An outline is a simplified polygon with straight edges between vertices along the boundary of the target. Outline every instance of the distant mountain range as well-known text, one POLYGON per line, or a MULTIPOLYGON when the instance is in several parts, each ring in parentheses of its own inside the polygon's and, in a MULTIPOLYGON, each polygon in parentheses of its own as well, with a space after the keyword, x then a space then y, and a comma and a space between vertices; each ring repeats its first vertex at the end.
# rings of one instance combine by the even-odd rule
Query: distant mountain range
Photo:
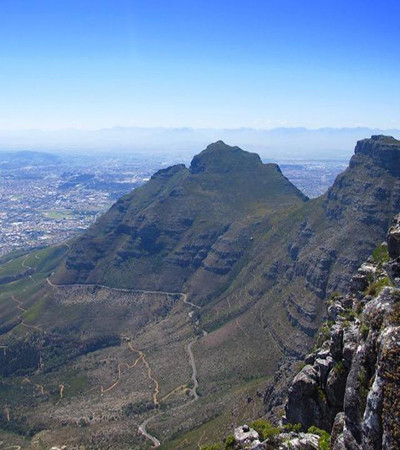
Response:
POLYGON ((69 129, 50 131, 32 130, 0 131, 0 150, 21 149, 27 149, 69 152, 103 151, 168 153, 172 155, 178 155, 185 159, 193 156, 198 148, 205 147, 208 143, 221 139, 228 143, 233 143, 259 153, 263 160, 288 158, 313 159, 350 159, 354 142, 368 135, 387 134, 400 138, 400 130, 396 129, 383 130, 364 127, 356 128, 323 128, 317 129, 295 128, 278 128, 269 130, 248 128, 224 129, 164 128, 115 127, 114 128, 95 130, 83 130, 69 129))
POLYGON ((148 183, 117 201, 88 231, 62 246, 0 258, 0 322, 0 346, 0 410, 5 411, 0 421, 2 441, 23 447, 15 433, 43 440, 46 445, 91 446, 95 448, 145 448, 149 442, 163 442, 163 448, 193 449, 200 443, 224 435, 237 424, 265 413, 264 395, 269 385, 269 409, 276 409, 297 362, 311 349, 316 333, 325 315, 325 299, 333 292, 347 290, 351 276, 384 238, 389 225, 400 206, 400 141, 386 136, 376 135, 358 142, 348 168, 340 175, 327 193, 310 201, 281 172, 276 164, 263 164, 259 156, 218 140, 192 159, 190 167, 179 164, 155 173, 148 183), (271 385, 272 376, 280 366, 280 378, 271 385))
POLYGON ((0 153, 0 168, 10 169, 11 168, 16 168, 28 165, 41 166, 55 165, 61 162, 60 156, 53 154, 44 152, 32 151, 25 151, 21 150, 12 152, 11 151, 5 152, 5 151, 0 153))

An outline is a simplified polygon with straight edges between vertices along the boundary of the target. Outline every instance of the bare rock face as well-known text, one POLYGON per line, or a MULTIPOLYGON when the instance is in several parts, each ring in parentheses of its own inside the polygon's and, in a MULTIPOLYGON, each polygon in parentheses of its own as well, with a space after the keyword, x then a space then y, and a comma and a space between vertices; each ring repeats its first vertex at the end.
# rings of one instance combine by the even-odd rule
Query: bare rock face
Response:
POLYGON ((286 417, 289 422, 296 423, 302 423, 306 429, 313 424, 313 419, 321 414, 321 410, 319 406, 318 398, 317 369, 310 365, 306 365, 295 378, 289 390, 288 397, 288 401, 286 411, 286 417))
MULTIPOLYGON (((299 433, 299 435, 295 437, 290 437, 279 445, 279 450, 319 450, 319 436, 309 433, 299 433)), ((282 438, 285 437, 281 434, 282 438)))
POLYGON ((373 135, 370 139, 366 139, 359 141, 355 150, 355 154, 365 155, 373 159, 374 162, 381 167, 387 170, 395 176, 400 176, 400 142, 391 136, 373 135))
POLYGON ((251 428, 247 425, 242 426, 238 427, 234 430, 234 436, 235 440, 236 448, 252 448, 252 449, 256 448, 260 445, 259 434, 255 430, 251 428))
MULTIPOLYGON (((400 290, 395 276, 400 255, 400 216, 396 216, 388 234, 388 254, 391 258, 388 264, 386 255, 369 259, 361 268, 351 284, 350 293, 343 297, 336 297, 329 308, 329 315, 334 324, 322 328, 320 337, 324 338, 321 347, 307 357, 307 364, 297 375, 291 383, 285 408, 287 420, 292 423, 300 423, 305 430, 312 424, 331 432, 331 448, 335 450, 353 449, 358 450, 400 449, 400 290)), ((385 246, 381 246, 381 251, 385 250, 385 246)))
POLYGON ((392 225, 389 230, 387 237, 388 248, 389 256, 393 259, 399 258, 400 252, 400 214, 393 219, 392 225))

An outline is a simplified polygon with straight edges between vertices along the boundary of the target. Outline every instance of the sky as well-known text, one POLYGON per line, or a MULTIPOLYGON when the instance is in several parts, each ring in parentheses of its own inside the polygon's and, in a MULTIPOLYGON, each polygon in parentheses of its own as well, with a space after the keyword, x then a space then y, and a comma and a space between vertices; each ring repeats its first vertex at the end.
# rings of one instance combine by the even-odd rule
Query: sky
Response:
POLYGON ((353 127, 400 128, 400 2, 395 0, 111 0, 0 0, 0 130, 54 130, 67 128, 94 129, 117 127, 271 128, 280 127, 353 127))

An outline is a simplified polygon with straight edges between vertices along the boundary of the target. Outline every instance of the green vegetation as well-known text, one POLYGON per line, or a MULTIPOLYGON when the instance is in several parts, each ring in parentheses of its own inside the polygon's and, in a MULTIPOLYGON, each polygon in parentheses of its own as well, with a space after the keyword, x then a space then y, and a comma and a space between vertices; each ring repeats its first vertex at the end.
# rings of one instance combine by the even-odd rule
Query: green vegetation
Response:
POLYGON ((384 278, 379 279, 369 285, 365 293, 367 295, 375 296, 379 294, 382 290, 384 287, 392 285, 388 277, 384 277, 384 278))
POLYGON ((230 434, 232 435, 227 436, 227 438, 225 440, 225 449, 233 449, 235 444, 235 439, 234 435, 230 434))
POLYGON ((368 336, 369 332, 369 327, 364 323, 362 323, 360 329, 361 335, 364 341, 365 340, 366 340, 368 336))
POLYGON ((67 210, 51 210, 47 211, 44 211, 42 212, 45 217, 56 220, 60 220, 74 217, 74 215, 71 211, 67 210))
POLYGON ((88 385, 88 380, 85 374, 81 374, 75 370, 68 374, 63 378, 63 382, 65 385, 64 393, 64 397, 71 397, 78 394, 82 393, 86 389, 88 385))
POLYGON ((388 248, 386 244, 381 244, 376 247, 372 254, 372 257, 375 263, 381 265, 384 263, 388 262, 390 258, 389 257, 388 248))
POLYGON ((122 411, 124 415, 128 417, 138 415, 142 413, 150 411, 155 408, 153 402, 144 400, 139 402, 134 403, 130 403, 122 408, 122 411))
POLYGON ((357 312, 351 308, 346 308, 342 314, 342 318, 343 317, 347 320, 353 322, 357 317, 357 312))
POLYGON ((294 371, 297 373, 301 372, 301 371, 306 365, 307 364, 303 361, 299 362, 296 366, 296 370, 294 371))
POLYGON ((318 349, 324 342, 330 338, 330 327, 327 322, 326 324, 323 324, 319 331, 314 347, 314 349, 318 349))
POLYGON ((317 386, 317 391, 318 397, 320 401, 326 403, 327 401, 327 397, 325 392, 322 388, 321 386, 317 386))
POLYGON ((201 450, 223 450, 224 448, 223 444, 221 443, 216 443, 218 444, 205 445, 200 447, 201 450))
POLYGON ((46 301, 46 297, 43 297, 38 301, 25 313, 24 314, 24 320, 29 323, 29 322, 33 322, 38 319, 39 316, 41 311, 45 305, 46 301))
POLYGON ((255 421, 250 425, 255 431, 257 431, 260 436, 260 439, 263 441, 267 439, 271 439, 272 440, 280 433, 280 429, 274 426, 269 422, 265 420, 261 419, 259 419, 255 421))
POLYGON ((286 432, 291 432, 298 433, 301 431, 302 427, 300 423, 294 424, 289 423, 289 424, 284 425, 283 430, 286 432))
POLYGON ((340 292, 336 291, 335 291, 331 293, 327 301, 327 304, 330 305, 332 304, 341 298, 341 296, 340 292))
POLYGON ((315 434, 319 436, 320 436, 319 443, 319 450, 329 450, 330 448, 330 434, 324 430, 314 426, 312 426, 306 431, 309 433, 315 434))
POLYGON ((333 368, 334 372, 338 375, 340 375, 346 372, 346 369, 342 361, 337 361, 339 362, 336 362, 333 368))

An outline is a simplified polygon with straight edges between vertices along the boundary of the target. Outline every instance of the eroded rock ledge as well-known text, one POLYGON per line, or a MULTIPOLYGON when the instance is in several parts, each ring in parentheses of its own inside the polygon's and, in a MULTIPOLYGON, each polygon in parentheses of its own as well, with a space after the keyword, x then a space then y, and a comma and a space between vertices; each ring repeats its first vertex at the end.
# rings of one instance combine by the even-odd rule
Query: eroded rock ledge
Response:
POLYGON ((335 450, 349 449, 353 450, 391 449, 400 448, 400 241, 400 214, 394 220, 387 237, 387 245, 382 243, 352 279, 350 292, 346 295, 333 295, 328 310, 330 320, 323 326, 317 343, 319 348, 305 358, 305 365, 291 383, 285 408, 284 423, 300 423, 304 429, 314 425, 331 433, 331 448, 335 450))

